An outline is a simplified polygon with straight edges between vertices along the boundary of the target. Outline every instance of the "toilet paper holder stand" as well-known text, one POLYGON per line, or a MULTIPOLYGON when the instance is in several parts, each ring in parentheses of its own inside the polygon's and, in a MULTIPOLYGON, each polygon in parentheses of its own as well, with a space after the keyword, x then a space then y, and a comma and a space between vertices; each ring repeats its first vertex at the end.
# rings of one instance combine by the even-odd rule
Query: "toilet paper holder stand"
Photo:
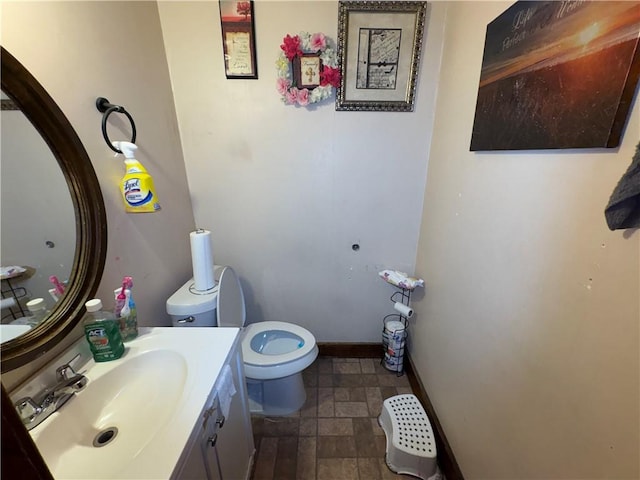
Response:
MULTIPOLYGON (((383 353, 381 363, 386 369, 395 372, 398 377, 404 375, 404 352, 406 343, 408 318, 405 314, 399 313, 394 313, 384 316, 383 321, 382 339, 383 353), (393 324, 395 328, 391 329, 387 324, 392 321, 401 322, 403 329, 397 328, 397 323, 393 324)), ((411 290, 398 287, 395 288, 399 289, 391 295, 390 299, 393 304, 399 303, 409 308, 411 295, 411 290)))

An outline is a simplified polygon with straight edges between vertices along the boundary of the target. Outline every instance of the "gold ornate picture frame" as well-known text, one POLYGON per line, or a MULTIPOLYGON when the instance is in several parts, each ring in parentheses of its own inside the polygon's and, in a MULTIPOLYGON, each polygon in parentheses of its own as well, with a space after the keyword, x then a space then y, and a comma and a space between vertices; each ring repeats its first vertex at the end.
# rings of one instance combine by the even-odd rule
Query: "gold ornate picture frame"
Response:
POLYGON ((340 1, 339 6, 338 33, 338 55, 342 76, 340 85, 336 93, 336 111, 389 111, 404 112, 413 111, 415 91, 424 32, 427 2, 418 1, 340 1))

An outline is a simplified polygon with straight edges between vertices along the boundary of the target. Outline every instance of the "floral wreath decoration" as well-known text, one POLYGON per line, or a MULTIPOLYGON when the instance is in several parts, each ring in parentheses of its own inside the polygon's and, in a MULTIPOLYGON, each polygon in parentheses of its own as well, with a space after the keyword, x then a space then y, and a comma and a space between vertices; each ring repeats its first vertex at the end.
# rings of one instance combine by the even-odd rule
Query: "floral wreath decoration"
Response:
POLYGON ((310 34, 306 32, 302 32, 292 37, 288 33, 283 39, 283 43, 280 47, 281 51, 276 62, 278 76, 276 86, 277 90, 282 97, 282 101, 286 104, 295 104, 303 106, 319 102, 329 97, 335 88, 339 86, 341 78, 340 68, 338 68, 336 51, 328 45, 327 39, 323 33, 310 34), (318 54, 322 63, 319 74, 319 85, 312 88, 298 88, 292 79, 293 62, 306 54, 318 54))

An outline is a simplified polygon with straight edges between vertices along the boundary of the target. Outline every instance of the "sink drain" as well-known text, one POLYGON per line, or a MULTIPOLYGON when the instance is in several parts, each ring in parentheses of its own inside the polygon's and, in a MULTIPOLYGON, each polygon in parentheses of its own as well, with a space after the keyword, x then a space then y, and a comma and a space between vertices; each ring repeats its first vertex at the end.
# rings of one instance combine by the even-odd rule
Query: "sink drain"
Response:
POLYGON ((93 441, 93 447, 102 447, 110 443, 117 436, 118 432, 117 427, 110 427, 103 430, 96 435, 93 441))

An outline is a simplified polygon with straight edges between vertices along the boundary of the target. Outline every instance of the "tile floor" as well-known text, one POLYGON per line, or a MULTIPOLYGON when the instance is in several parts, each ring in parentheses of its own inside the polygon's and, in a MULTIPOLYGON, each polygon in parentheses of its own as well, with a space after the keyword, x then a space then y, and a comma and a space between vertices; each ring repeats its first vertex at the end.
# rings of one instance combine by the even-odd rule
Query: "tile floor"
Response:
POLYGON ((301 410, 288 417, 252 417, 253 430, 256 448, 256 457, 253 480, 362 480, 414 478, 409 476, 393 474, 384 463, 385 449, 385 436, 377 421, 384 399, 399 394, 412 393, 406 374, 399 377, 382 366, 379 359, 359 359, 319 357, 314 363, 303 372, 307 395, 307 401, 301 410))

